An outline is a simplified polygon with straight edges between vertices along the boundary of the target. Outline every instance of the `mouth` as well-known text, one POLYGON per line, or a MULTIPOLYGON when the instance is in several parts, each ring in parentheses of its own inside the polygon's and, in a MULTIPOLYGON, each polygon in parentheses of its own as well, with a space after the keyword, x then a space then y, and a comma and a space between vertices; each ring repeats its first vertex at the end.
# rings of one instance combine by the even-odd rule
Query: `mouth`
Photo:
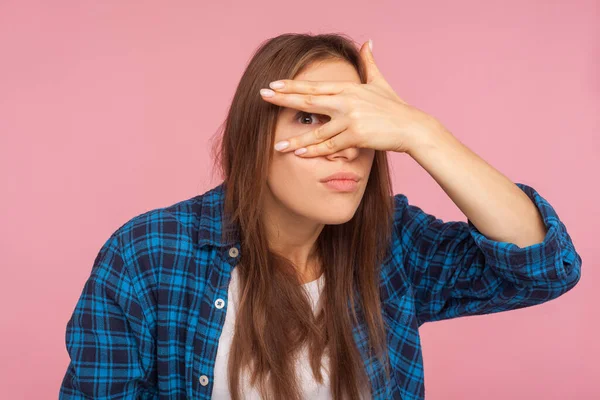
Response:
POLYGON ((333 180, 350 180, 358 182, 361 178, 358 174, 351 172, 347 171, 349 172, 337 172, 321 180, 321 182, 325 182, 333 180))
POLYGON ((325 181, 321 182, 328 188, 335 191, 342 192, 351 192, 355 191, 358 187, 358 181, 351 179, 332 179, 325 181))

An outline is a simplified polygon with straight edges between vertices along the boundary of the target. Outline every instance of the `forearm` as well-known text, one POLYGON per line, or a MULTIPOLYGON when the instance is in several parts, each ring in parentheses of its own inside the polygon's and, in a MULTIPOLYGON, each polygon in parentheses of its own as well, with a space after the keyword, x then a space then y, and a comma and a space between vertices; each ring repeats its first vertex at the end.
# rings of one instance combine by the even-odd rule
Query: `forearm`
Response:
POLYGON ((458 207, 483 235, 493 240, 512 243, 524 247, 542 242, 547 230, 535 205, 519 187, 464 145, 440 124, 428 131, 427 139, 407 152, 412 158, 428 172, 458 207))

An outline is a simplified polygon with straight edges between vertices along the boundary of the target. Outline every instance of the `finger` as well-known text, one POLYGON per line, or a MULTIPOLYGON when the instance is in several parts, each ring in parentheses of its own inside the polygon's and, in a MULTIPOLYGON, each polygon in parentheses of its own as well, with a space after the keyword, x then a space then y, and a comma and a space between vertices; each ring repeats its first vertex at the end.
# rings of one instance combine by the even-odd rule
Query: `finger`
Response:
POLYGON ((306 147, 306 152, 295 155, 302 157, 311 157, 328 155, 352 147, 356 147, 355 140, 349 130, 345 130, 321 143, 306 147))
POLYGON ((303 134, 286 140, 290 144, 285 148, 279 152, 289 152, 304 147, 322 142, 338 134, 346 129, 348 125, 347 119, 341 118, 335 118, 337 119, 332 119, 328 122, 314 129, 303 134))
POLYGON ((372 52, 370 49, 369 44, 368 46, 369 40, 362 45, 360 50, 360 54, 361 54, 365 62, 367 73, 367 83, 371 83, 372 81, 377 79, 381 77, 382 75, 377 66, 372 52))
POLYGON ((365 88, 375 90, 378 88, 382 89, 386 97, 397 100, 405 104, 408 103, 397 95, 389 83, 385 80, 376 63, 373 53, 370 48, 367 40, 359 50, 365 64, 367 72, 367 81, 368 85, 365 85, 365 88))
POLYGON ((278 92, 283 93, 314 94, 322 95, 325 94, 339 94, 348 86, 353 83, 342 81, 337 82, 331 81, 320 81, 298 80, 284 80, 273 81, 269 85, 270 88, 278 92))
POLYGON ((337 114, 336 111, 341 110, 342 100, 340 96, 332 95, 323 95, 301 94, 289 93, 289 94, 273 92, 274 91, 264 92, 271 89, 261 89, 260 93, 263 99, 271 103, 281 106, 313 113, 317 113, 332 116, 337 114))

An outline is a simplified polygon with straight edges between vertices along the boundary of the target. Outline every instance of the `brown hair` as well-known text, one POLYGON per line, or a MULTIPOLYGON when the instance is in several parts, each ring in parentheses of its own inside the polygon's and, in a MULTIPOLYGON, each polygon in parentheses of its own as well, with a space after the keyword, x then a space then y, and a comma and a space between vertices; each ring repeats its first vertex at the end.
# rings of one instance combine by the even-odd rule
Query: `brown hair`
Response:
POLYGON ((365 193, 353 218, 346 223, 325 226, 316 242, 315 251, 323 264, 325 285, 321 298, 322 309, 315 315, 292 262, 269 249, 264 228, 259 217, 267 179, 269 163, 273 156, 275 126, 281 107, 260 99, 259 90, 276 79, 292 79, 306 67, 317 61, 345 60, 356 68, 362 83, 366 83, 366 72, 355 43, 343 34, 283 34, 266 41, 255 52, 240 81, 232 101, 218 145, 212 149, 226 186, 225 211, 229 223, 239 226, 241 257, 238 264, 240 297, 228 365, 229 388, 233 400, 240 400, 240 381, 242 370, 248 366, 251 385, 256 386, 264 399, 301 399, 301 389, 295 375, 295 360, 302 345, 307 344, 311 369, 317 382, 322 383, 321 358, 326 352, 330 359, 329 369, 332 399, 358 399, 361 389, 370 387, 363 360, 353 337, 353 324, 358 324, 357 311, 368 327, 369 341, 367 345, 370 359, 374 349, 389 378, 386 347, 386 328, 382 317, 379 290, 379 266, 389 245, 393 213, 392 190, 386 152, 376 151, 365 193))

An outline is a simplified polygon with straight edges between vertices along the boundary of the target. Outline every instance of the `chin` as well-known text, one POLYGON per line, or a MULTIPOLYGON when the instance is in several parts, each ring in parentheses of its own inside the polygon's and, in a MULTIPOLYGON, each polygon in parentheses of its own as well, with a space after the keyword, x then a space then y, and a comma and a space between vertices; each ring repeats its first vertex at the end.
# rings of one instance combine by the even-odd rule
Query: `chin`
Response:
POLYGON ((337 225, 345 223, 349 221, 354 217, 355 213, 355 209, 345 211, 340 209, 333 211, 329 214, 319 219, 321 223, 329 225, 337 225))

